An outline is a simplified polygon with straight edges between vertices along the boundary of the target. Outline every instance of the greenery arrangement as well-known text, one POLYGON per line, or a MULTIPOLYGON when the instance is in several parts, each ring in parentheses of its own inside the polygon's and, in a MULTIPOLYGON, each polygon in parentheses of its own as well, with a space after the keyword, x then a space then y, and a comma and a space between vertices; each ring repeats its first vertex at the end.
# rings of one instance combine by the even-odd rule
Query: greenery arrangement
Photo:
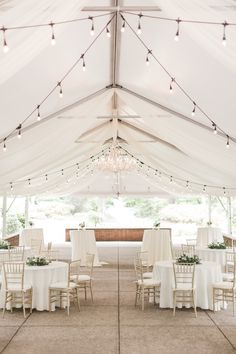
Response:
POLYGON ((8 242, 4 240, 0 240, 0 249, 8 249, 9 245, 9 243, 8 242))
POLYGON ((84 221, 79 224, 80 229, 84 229, 85 227, 85 222, 84 221))
POLYGON ((29 266, 44 266, 49 264, 50 263, 49 260, 44 257, 40 257, 41 256, 37 257, 28 257, 26 263, 29 266))
POLYGON ((197 255, 189 256, 185 254, 184 254, 180 256, 179 256, 176 261, 177 264, 200 264, 200 260, 198 256, 197 255))
POLYGON ((213 242, 209 244, 208 247, 210 249, 226 249, 226 245, 223 241, 223 243, 217 242, 215 243, 213 242))
POLYGON ((155 227, 153 228, 159 228, 160 226, 160 222, 154 222, 153 226, 155 227))
POLYGON ((207 224, 208 227, 212 225, 212 222, 210 221, 208 221, 207 224))

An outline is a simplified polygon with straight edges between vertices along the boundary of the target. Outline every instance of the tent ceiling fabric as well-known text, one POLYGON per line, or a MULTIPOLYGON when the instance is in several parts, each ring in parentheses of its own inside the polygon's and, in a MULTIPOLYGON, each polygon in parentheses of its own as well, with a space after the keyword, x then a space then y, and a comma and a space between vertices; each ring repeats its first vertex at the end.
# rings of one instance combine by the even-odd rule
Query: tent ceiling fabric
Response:
MULTIPOLYGON (((209 188, 207 192, 217 195, 223 195, 223 186, 227 189, 227 196, 236 195, 236 143, 230 141, 230 148, 226 149, 226 137, 212 134, 212 126, 199 111, 191 118, 192 105, 173 83, 173 95, 169 94, 170 79, 151 57, 149 66, 144 65, 147 51, 128 27, 124 33, 120 33, 121 19, 117 13, 117 28, 115 19, 109 27, 112 35, 109 40, 104 32, 86 54, 86 71, 82 72, 82 63, 78 64, 63 83, 63 98, 58 98, 58 91, 51 95, 40 108, 42 120, 38 123, 36 113, 23 125, 23 135, 20 141, 14 136, 7 140, 7 152, 0 151, 0 193, 27 195, 46 193, 62 194, 66 193, 107 195, 111 194, 150 195, 168 196, 174 193, 201 193, 204 185, 218 186, 222 188, 209 188), (142 171, 116 174, 97 170, 92 162, 92 156, 101 156, 109 144, 117 138, 120 145, 131 154, 153 168, 150 172, 147 168, 142 171), (174 182, 171 186, 168 178, 157 179, 154 174, 155 169, 174 177, 174 182), (185 182, 178 183, 177 178, 198 183, 186 191, 185 182), (78 177, 74 176, 77 162, 81 167, 78 177), (12 182, 14 189, 9 189, 12 182)), ((221 42, 223 27, 184 23, 180 25, 180 40, 175 42, 176 23, 142 17, 141 38, 190 95, 229 136, 236 137, 236 102, 235 98, 236 26, 228 26, 227 31, 227 46, 223 47, 221 42)), ((94 38, 90 36, 90 20, 55 26, 56 44, 53 48, 50 42, 50 28, 38 28, 7 31, 7 40, 10 50, 6 55, 0 51, 0 137, 1 141, 23 121, 89 46, 94 38)), ((61 0, 22 1, 6 0, 0 2, 0 22, 6 27, 45 23, 96 15, 102 13, 83 11, 84 7, 98 6, 97 1, 72 0, 68 2, 61 0)), ((223 22, 234 22, 236 10, 235 0, 182 0, 118 1, 119 6, 157 6, 161 11, 147 13, 164 17, 223 22)), ((112 15, 95 18, 95 36, 104 27, 112 15)), ((137 30, 137 16, 123 13, 131 27, 137 30)), ((99 1, 99 6, 115 6, 115 1, 99 1)))

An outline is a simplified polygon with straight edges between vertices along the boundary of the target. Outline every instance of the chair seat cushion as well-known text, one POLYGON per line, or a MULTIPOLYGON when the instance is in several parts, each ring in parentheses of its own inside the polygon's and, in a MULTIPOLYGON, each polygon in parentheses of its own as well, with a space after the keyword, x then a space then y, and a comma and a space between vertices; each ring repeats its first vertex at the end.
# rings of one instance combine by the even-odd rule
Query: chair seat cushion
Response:
POLYGON ((143 279, 143 283, 141 280, 138 280, 138 285, 151 286, 149 287, 154 286, 160 286, 161 282, 160 284, 160 281, 158 281, 151 279, 143 279))
POLYGON ((223 280, 226 281, 230 281, 228 282, 233 281, 234 276, 233 273, 223 273, 222 276, 223 276, 223 280))
POLYGON ((9 284, 8 289, 6 289, 6 291, 10 291, 14 292, 17 291, 21 291, 23 290, 25 292, 31 289, 32 288, 31 285, 27 284, 24 284, 24 286, 22 290, 21 288, 21 284, 9 284))
POLYGON ((92 278, 88 275, 85 275, 81 274, 81 276, 80 274, 78 278, 79 282, 87 281, 90 281, 91 279, 92 278))
POLYGON ((173 290, 176 291, 191 291, 195 289, 194 286, 193 288, 191 283, 178 283, 176 289, 174 286, 173 290))
POLYGON ((151 272, 147 272, 143 273, 143 278, 148 278, 152 279, 153 277, 153 273, 151 272))
MULTIPOLYGON (((50 287, 48 288, 53 289, 68 289, 68 282, 66 281, 64 282, 58 282, 50 284, 50 287)), ((69 288, 75 288, 76 286, 76 284, 72 282, 69 283, 69 288)))
POLYGON ((220 282, 214 283, 212 284, 213 288, 223 289, 227 289, 232 290, 233 288, 233 282, 227 281, 222 281, 224 282, 220 282))

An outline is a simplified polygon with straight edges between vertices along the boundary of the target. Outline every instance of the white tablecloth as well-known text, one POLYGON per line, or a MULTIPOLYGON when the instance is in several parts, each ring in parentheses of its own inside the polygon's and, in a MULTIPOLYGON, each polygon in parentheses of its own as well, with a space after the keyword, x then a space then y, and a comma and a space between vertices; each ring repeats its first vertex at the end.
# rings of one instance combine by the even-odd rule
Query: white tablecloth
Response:
POLYGON ((19 241, 19 245, 21 246, 25 246, 30 247, 31 245, 31 240, 34 239, 38 239, 42 241, 42 248, 44 245, 44 240, 43 229, 39 228, 31 228, 27 229, 23 229, 20 236, 19 241))
POLYGON ((198 255, 201 260, 206 261, 211 261, 221 265, 222 270, 223 272, 225 271, 226 259, 226 252, 232 252, 232 249, 217 249, 201 248, 197 248, 195 253, 198 255))
POLYGON ((163 260, 171 260, 172 258, 171 247, 171 231, 166 229, 155 229, 151 230, 144 230, 143 240, 142 245, 142 251, 148 251, 148 259, 149 265, 153 265, 155 262, 163 260))
MULTIPOLYGON (((199 265, 196 265, 195 272, 196 295, 196 299, 197 307, 204 309, 213 309, 212 290, 212 284, 215 282, 222 281, 222 277, 221 266, 213 262, 203 262, 199 265)), ((174 284, 173 265, 172 261, 162 261, 160 262, 156 262, 153 269, 153 279, 161 281, 160 302, 160 308, 173 308, 173 288, 174 284)))
POLYGON ((198 228, 197 233, 197 239, 196 246, 200 248, 203 248, 209 246, 207 245, 213 242, 223 242, 223 237, 221 229, 212 227, 204 227, 202 228, 198 228))
POLYGON ((71 230, 70 232, 70 236, 72 248, 72 261, 75 260, 81 260, 81 265, 84 266, 86 261, 86 253, 90 253, 95 255, 94 262, 94 266, 100 266, 96 244, 95 234, 94 230, 71 230))
MULTIPOLYGON (((41 311, 49 309, 49 304, 48 289, 51 283, 65 281, 67 281, 68 277, 68 264, 63 262, 53 262, 46 266, 25 266, 25 281, 24 279, 25 284, 32 285, 33 289, 33 308, 41 311)), ((2 277, 3 281, 2 286, 0 293, 0 307, 2 308, 4 304, 4 298, 5 294, 4 290, 5 284, 4 286, 4 281, 3 270, 2 273, 2 277)))

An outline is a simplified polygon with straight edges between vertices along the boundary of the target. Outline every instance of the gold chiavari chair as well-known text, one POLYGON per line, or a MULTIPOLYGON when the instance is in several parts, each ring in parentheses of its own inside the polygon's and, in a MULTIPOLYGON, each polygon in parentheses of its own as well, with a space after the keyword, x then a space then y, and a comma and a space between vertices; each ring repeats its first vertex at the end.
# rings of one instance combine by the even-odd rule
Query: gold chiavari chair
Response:
POLYGON ((236 293, 236 258, 234 257, 233 273, 233 277, 232 281, 228 281, 218 282, 213 284, 213 311, 215 312, 216 307, 215 307, 217 303, 220 303, 220 305, 225 302, 232 302, 233 304, 233 314, 235 317, 235 313, 236 293))
POLYGON ((223 280, 226 281, 233 281, 234 265, 236 258, 236 253, 234 252, 226 252, 225 255, 225 273, 223 273, 223 280))
POLYGON ((80 306, 79 295, 78 286, 76 282, 71 280, 72 276, 75 275, 75 269, 79 269, 80 265, 80 261, 73 261, 69 264, 68 269, 68 276, 67 281, 62 282, 58 282, 50 284, 49 289, 49 311, 51 312, 52 308, 52 304, 57 302, 59 299, 60 303, 60 307, 62 307, 63 302, 66 302, 67 314, 69 317, 70 309, 70 299, 72 298, 74 302, 74 303, 78 305, 78 309, 80 310, 80 306))
POLYGON ((143 274, 143 278, 151 278, 153 277, 153 273, 150 270, 150 268, 148 260, 148 251, 138 251, 136 254, 136 256, 142 263, 144 273, 143 274))
POLYGON ((83 270, 83 274, 80 274, 78 280, 78 285, 79 289, 84 289, 85 296, 85 300, 87 300, 87 287, 90 291, 90 293, 92 302, 93 302, 93 298, 92 283, 93 277, 92 279, 94 260, 95 256, 96 255, 87 253, 86 256, 86 265, 83 270))
POLYGON ((19 261, 20 262, 24 261, 25 246, 21 246, 11 247, 9 245, 8 250, 8 255, 9 261, 15 262, 19 261))
POLYGON ((3 316, 4 318, 5 311, 8 303, 12 312, 13 307, 17 305, 22 305, 24 317, 26 317, 25 309, 27 304, 30 308, 30 313, 32 313, 32 286, 24 283, 24 272, 25 266, 24 262, 3 262, 3 266, 5 285, 5 300, 3 310, 3 316))
POLYGON ((191 256, 195 255, 195 245, 187 244, 183 244, 181 245, 182 253, 187 255, 189 256, 191 256))
POLYGON ((154 306, 156 303, 156 299, 159 298, 160 294, 160 289, 161 283, 158 281, 152 279, 144 278, 143 275, 144 274, 143 270, 143 266, 142 262, 140 258, 135 257, 134 259, 134 263, 136 275, 136 289, 135 302, 135 306, 137 306, 137 302, 141 299, 141 305, 142 311, 144 310, 144 306, 145 296, 147 296, 149 301, 151 295, 153 298, 154 306))
POLYGON ((194 280, 195 276, 195 265, 193 264, 179 264, 173 263, 174 280, 175 284, 173 290, 173 315, 175 316, 176 309, 176 305, 177 303, 186 304, 192 303, 194 308, 195 316, 197 317, 196 303, 195 290, 195 284, 194 280))
POLYGON ((30 252, 32 256, 39 256, 41 254, 42 246, 42 241, 41 239, 33 238, 30 241, 30 250, 31 248, 30 252))

